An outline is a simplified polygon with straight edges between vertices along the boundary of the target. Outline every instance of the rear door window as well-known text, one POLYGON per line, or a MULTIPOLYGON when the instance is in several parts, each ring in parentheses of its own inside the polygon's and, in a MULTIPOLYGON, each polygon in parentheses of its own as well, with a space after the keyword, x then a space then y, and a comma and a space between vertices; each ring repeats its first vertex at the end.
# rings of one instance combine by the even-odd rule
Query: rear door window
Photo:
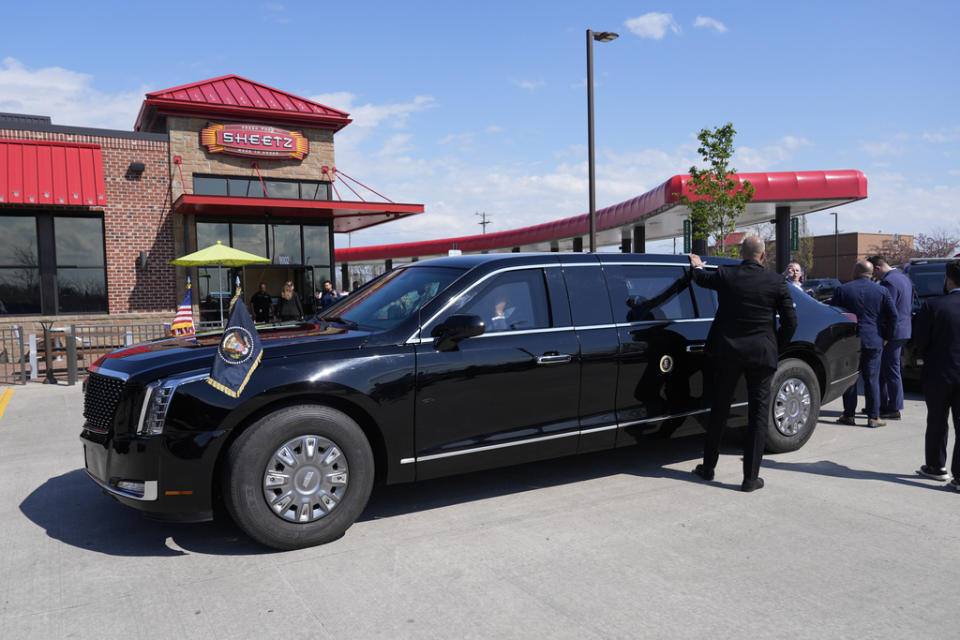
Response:
POLYGON ((611 265, 606 269, 613 306, 615 321, 619 323, 628 322, 673 320, 696 317, 688 273, 682 266, 626 265, 611 265))

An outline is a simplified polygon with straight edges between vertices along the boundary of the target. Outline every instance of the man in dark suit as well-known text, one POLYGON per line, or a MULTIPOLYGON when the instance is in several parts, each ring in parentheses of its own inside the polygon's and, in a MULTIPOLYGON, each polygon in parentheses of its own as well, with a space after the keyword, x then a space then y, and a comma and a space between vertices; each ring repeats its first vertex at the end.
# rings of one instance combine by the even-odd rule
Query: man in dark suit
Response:
POLYGON ((953 478, 949 485, 960 492, 960 261, 947 262, 944 288, 946 295, 929 299, 918 313, 914 340, 918 356, 923 358, 922 380, 927 412, 927 422, 925 440, 925 463, 918 471, 920 475, 939 480, 946 480, 950 477, 946 469, 946 451, 948 436, 947 418, 952 409, 955 438, 951 467, 953 478))
POLYGON ((742 242, 740 250, 742 261, 739 265, 725 265, 712 272, 704 270, 704 262, 695 253, 689 256, 694 280, 700 285, 718 291, 718 309, 707 339, 706 352, 710 358, 713 377, 711 410, 704 450, 704 461, 693 471, 708 482, 713 479, 719 456, 719 448, 734 391, 741 375, 745 373, 748 389, 748 436, 744 443, 742 490, 748 492, 764 487, 759 471, 770 414, 771 384, 778 363, 778 348, 788 344, 797 326, 797 317, 787 283, 779 274, 765 269, 762 265, 765 253, 764 241, 757 236, 747 236, 742 242), (776 330, 776 315, 780 313, 780 329, 776 330))
MULTIPOLYGON (((829 304, 841 307, 856 315, 861 339, 860 366, 860 376, 863 381, 868 427, 880 427, 886 424, 879 416, 879 371, 882 349, 891 336, 897 321, 897 311, 888 291, 871 280, 873 266, 868 260, 860 260, 854 266, 853 279, 837 288, 829 304)), ((844 413, 836 422, 854 426, 857 397, 857 385, 853 384, 843 394, 844 413)))
POLYGON ((890 266, 883 256, 877 255, 868 259, 874 265, 874 276, 882 287, 886 288, 892 299, 897 311, 897 320, 891 336, 882 349, 879 378, 880 399, 879 414, 880 419, 889 419, 900 420, 903 407, 903 390, 901 372, 901 353, 904 345, 911 337, 913 286, 908 276, 901 271, 890 266))

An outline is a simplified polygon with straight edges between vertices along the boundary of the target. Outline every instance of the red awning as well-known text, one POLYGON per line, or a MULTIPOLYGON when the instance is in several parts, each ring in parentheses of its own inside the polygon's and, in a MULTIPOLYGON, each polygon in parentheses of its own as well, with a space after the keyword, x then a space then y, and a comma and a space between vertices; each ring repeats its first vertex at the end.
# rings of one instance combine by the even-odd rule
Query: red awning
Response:
POLYGON ((0 139, 0 204, 105 206, 106 196, 100 145, 62 142, 0 139))
POLYGON ((175 201, 173 209, 175 213, 220 216, 262 216, 266 214, 276 217, 304 217, 332 219, 334 231, 339 233, 354 231, 423 212, 424 205, 418 204, 342 201, 264 198, 183 194, 175 201))

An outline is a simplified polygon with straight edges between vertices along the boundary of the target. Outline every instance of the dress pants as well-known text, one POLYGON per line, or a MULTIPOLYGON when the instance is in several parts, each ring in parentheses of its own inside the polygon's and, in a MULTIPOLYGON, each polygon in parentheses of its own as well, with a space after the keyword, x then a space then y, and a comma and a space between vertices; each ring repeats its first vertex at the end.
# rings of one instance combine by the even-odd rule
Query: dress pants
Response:
POLYGON ((900 366, 901 362, 901 353, 906 340, 889 340, 882 350, 880 369, 880 392, 879 411, 883 414, 903 410, 903 390, 900 366))
POLYGON ((954 478, 960 478, 960 384, 952 384, 939 380, 932 380, 925 377, 923 381, 923 388, 927 410, 927 418, 925 438, 925 464, 934 469, 946 469, 946 452, 948 440, 948 415, 952 411, 955 439, 951 467, 951 472, 954 478))
POLYGON ((712 364, 713 376, 712 403, 704 449, 704 467, 710 471, 716 467, 719 455, 719 448, 736 386, 742 373, 746 376, 748 391, 748 435, 744 442, 743 469, 744 480, 755 480, 758 476, 764 448, 766 431, 770 418, 771 384, 776 369, 758 365, 746 364, 741 361, 727 362, 718 362, 714 360, 712 364))
MULTIPOLYGON (((860 358, 860 376, 863 383, 866 409, 868 418, 875 419, 879 416, 880 395, 879 386, 879 371, 881 359, 881 349, 870 349, 862 348, 860 358)), ((855 417, 858 392, 858 385, 853 384, 843 394, 844 416, 855 417)))

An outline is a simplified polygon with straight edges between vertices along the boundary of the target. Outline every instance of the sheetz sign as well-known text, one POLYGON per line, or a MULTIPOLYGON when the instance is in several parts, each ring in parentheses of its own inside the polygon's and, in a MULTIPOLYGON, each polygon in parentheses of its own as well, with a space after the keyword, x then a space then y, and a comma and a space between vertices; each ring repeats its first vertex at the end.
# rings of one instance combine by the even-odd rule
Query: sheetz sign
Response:
POLYGON ((300 132, 284 130, 268 126, 240 124, 210 124, 200 132, 201 144, 207 146, 209 153, 222 153, 236 156, 266 158, 293 158, 301 160, 309 153, 309 142, 300 132))

